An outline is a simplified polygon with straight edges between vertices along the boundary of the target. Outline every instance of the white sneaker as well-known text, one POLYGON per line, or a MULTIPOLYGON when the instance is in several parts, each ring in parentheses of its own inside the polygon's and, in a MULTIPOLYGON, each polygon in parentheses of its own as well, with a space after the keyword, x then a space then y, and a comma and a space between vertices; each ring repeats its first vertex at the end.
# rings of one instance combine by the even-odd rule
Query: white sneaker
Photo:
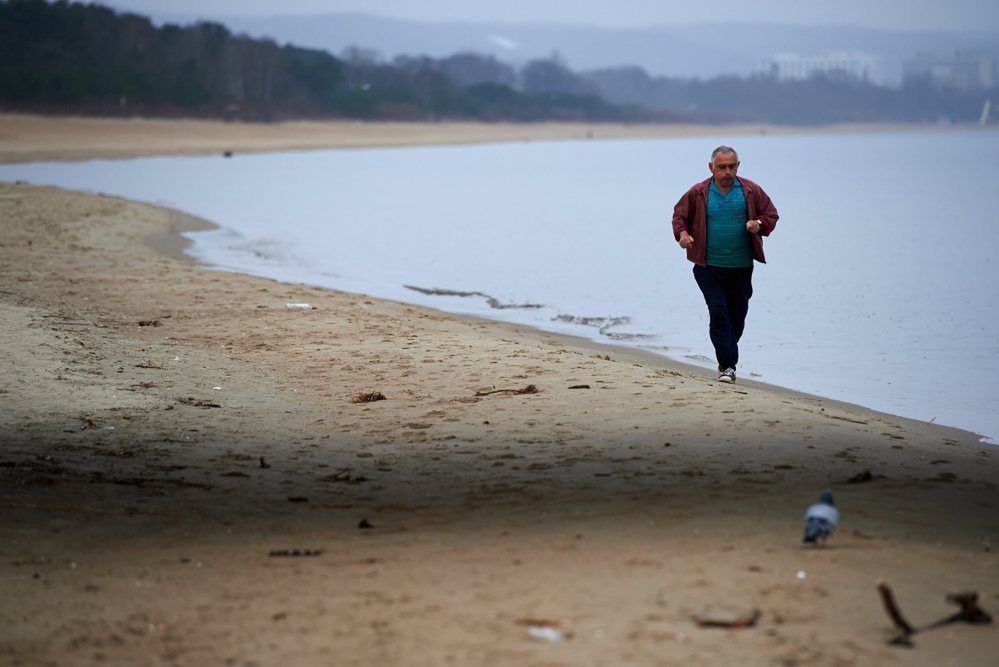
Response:
POLYGON ((719 382, 728 383, 734 383, 736 380, 736 376, 735 369, 730 367, 720 372, 718 379, 719 382))

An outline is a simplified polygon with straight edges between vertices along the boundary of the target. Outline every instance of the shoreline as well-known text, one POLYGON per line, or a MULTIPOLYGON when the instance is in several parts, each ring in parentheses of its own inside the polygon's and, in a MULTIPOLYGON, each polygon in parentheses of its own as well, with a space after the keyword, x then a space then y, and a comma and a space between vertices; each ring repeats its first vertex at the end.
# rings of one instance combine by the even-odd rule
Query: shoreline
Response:
MULTIPOLYGON (((811 127, 753 125, 747 124, 725 126, 677 124, 637 125, 570 123, 363 123, 352 121, 303 121, 267 124, 185 119, 108 118, 0 113, 0 163, 33 162, 55 158, 64 162, 99 158, 128 159, 132 157, 213 154, 227 146, 239 152, 260 152, 469 144, 498 142, 702 136, 722 132, 749 135, 762 133, 776 135, 881 132, 995 130, 971 125, 942 126, 935 124, 877 123, 811 127), (77 148, 52 150, 45 142, 65 144, 68 137, 77 143, 77 148)), ((191 244, 180 232, 218 228, 217 224, 174 209, 177 219, 187 219, 192 226, 156 239, 158 249, 190 262, 198 262, 182 251, 191 244)), ((709 375, 704 368, 675 357, 625 345, 578 336, 578 340, 649 355, 709 375)), ((986 436, 960 426, 947 426, 973 435, 981 442, 995 444, 986 436)), ((761 382, 757 384, 810 397, 807 392, 761 382)), ((839 401, 844 404, 872 410, 863 405, 839 401)), ((740 384, 757 381, 741 377, 740 384)), ((898 419, 922 420, 894 415, 898 419)))
POLYGON ((969 433, 750 382, 729 387, 653 353, 386 300, 206 268, 183 255, 179 231, 204 222, 171 210, 106 196, 0 182, 0 345, 0 441, 0 587, 0 654, 14 664, 265 663, 370 665, 483 664, 895 664, 991 664, 999 650, 996 628, 961 624, 920 634, 904 655, 886 643, 895 634, 873 584, 883 578, 894 587, 905 615, 920 625, 950 613, 945 594, 974 589, 988 612, 999 608, 998 454, 969 433), (824 487, 832 488, 843 519, 826 550, 801 546, 802 513, 824 487), (733 618, 757 609, 756 626, 731 632, 697 626, 696 616, 733 618), (524 619, 545 619, 564 635, 557 643, 531 638, 524 619), (381 392, 386 400, 352 403, 361 392, 381 392), (310 302, 315 310, 286 309, 286 302, 310 302), (312 557, 280 556, 307 548, 312 557))
MULTIPOLYGON (((314 150, 447 145, 529 141, 569 141, 702 136, 722 132, 745 135, 851 134, 873 132, 907 132, 994 131, 997 126, 879 123, 808 127, 753 125, 705 125, 671 124, 643 125, 568 123, 367 123, 348 121, 302 121, 266 124, 184 119, 103 118, 0 113, 0 162, 19 163, 53 159, 72 161, 103 158, 120 159, 149 156, 194 155, 216 154, 223 149, 251 153, 296 150, 314 150)), ((996 440, 962 426, 949 426, 974 433, 981 442, 997 444, 996 440)), ((681 358, 650 352, 677 363, 697 367, 681 358)))
POLYGON ((127 119, 0 113, 0 164, 42 161, 77 161, 157 156, 271 152, 443 145, 459 145, 506 142, 690 137, 723 134, 735 136, 759 135, 844 134, 876 132, 995 130, 995 126, 982 128, 972 124, 944 126, 922 123, 879 123, 820 126, 782 126, 762 124, 712 125, 680 124, 559 123, 483 123, 461 122, 420 123, 341 121, 299 121, 268 124, 203 120, 127 119))
MULTIPOLYGON (((614 354, 616 358, 663 370, 676 371, 708 381, 715 381, 715 375, 710 369, 664 354, 616 342, 606 342, 585 336, 552 331, 536 326, 514 323, 505 320, 453 312, 429 306, 340 290, 320 285, 279 281, 290 286, 297 285, 343 293, 358 298, 389 302, 404 307, 427 309, 448 317, 509 328, 511 333, 526 335, 534 340, 549 338, 561 341, 564 345, 588 349, 605 354, 614 354)), ((819 407, 828 407, 859 412, 872 416, 885 416, 917 426, 941 428, 951 431, 953 436, 961 439, 972 438, 983 444, 993 444, 988 437, 971 430, 956 426, 922 420, 877 410, 863 405, 749 378, 740 378, 736 385, 764 389, 778 395, 812 403, 819 407)), ((221 228, 219 224, 170 207, 158 207, 171 214, 172 228, 169 233, 147 238, 146 242, 152 249, 169 257, 191 263, 206 270, 224 271, 255 278, 275 279, 237 270, 214 267, 187 254, 185 250, 194 242, 182 235, 187 232, 209 231, 221 228)))

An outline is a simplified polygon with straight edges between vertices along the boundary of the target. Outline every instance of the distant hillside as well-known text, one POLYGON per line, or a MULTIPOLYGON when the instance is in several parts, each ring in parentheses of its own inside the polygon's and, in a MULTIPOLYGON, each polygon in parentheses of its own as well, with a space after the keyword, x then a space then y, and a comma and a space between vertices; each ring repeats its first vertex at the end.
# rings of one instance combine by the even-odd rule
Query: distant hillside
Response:
MULTIPOLYGON (((637 65, 573 71, 559 53, 513 65, 487 53, 467 51, 438 56, 397 55, 389 61, 363 42, 335 54, 236 34, 219 23, 155 24, 144 16, 117 13, 100 5, 38 0, 0 0, 0 110, 130 115, 193 116, 267 120, 326 117, 424 121, 459 119, 488 121, 745 122, 800 124, 910 121, 941 122, 978 120, 987 99, 999 97, 999 91, 945 88, 925 82, 894 88, 840 76, 822 76, 803 81, 782 81, 757 74, 703 79, 656 75, 637 65)), ((505 36, 493 35, 492 41, 506 49, 520 48, 505 36)), ((403 45, 413 37, 409 28, 399 39, 403 45)), ((677 48, 674 42, 658 48, 677 48)))
MULTIPOLYGON (((417 57, 390 65, 372 60, 359 50, 342 60, 322 50, 277 45, 274 41, 234 35, 223 25, 205 22, 183 27, 169 23, 158 27, 144 16, 115 12, 99 5, 38 0, 8 0, 0 3, 0 109, 92 113, 220 116, 251 119, 318 117, 425 120, 453 118, 492 120, 670 120, 676 115, 623 108, 603 102, 591 86, 529 86, 516 91, 504 77, 504 66, 488 58, 471 55, 439 61, 417 57)), ((561 81, 577 81, 562 68, 554 68, 561 81)), ((546 66, 542 63, 539 82, 545 83, 546 66)))
MULTIPOLYGON (((744 17, 726 17, 720 22, 706 6, 704 24, 621 29, 551 23, 456 22, 418 22, 353 13, 263 17, 225 16, 220 19, 233 30, 253 35, 338 52, 352 44, 379 51, 387 60, 401 54, 440 57, 462 51, 475 51, 515 65, 548 57, 556 50, 573 69, 601 69, 619 66, 639 66, 654 76, 707 79, 722 76, 747 76, 759 71, 761 61, 783 52, 810 54, 831 50, 859 50, 883 59, 882 81, 893 86, 901 81, 902 61, 922 51, 947 56, 960 49, 983 51, 999 59, 999 31, 894 31, 845 26, 802 26, 744 22, 744 17), (719 38, 724 37, 728 48, 718 49, 719 38)), ((175 20, 166 8, 153 16, 158 19, 175 20)))
POLYGON ((844 78, 815 78, 797 81, 780 81, 759 75, 751 77, 718 77, 706 81, 652 76, 636 66, 583 72, 579 74, 608 102, 624 105, 637 105, 647 109, 668 108, 702 118, 708 117, 717 122, 758 122, 799 125, 876 122, 976 122, 980 117, 986 99, 999 97, 999 90, 970 90, 943 88, 924 82, 913 82, 897 89, 844 78))

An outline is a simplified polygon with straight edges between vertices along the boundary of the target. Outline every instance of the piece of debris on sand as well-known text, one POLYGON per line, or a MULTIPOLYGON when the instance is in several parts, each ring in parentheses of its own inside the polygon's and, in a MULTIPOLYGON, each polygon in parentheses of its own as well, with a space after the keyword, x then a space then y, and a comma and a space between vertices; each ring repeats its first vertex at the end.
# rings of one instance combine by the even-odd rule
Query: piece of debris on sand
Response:
POLYGON ((885 476, 878 474, 873 474, 870 470, 866 469, 845 480, 846 483, 854 484, 863 483, 876 480, 881 480, 886 479, 885 476))
POLYGON ((887 642, 891 645, 913 649, 914 645, 912 638, 915 634, 942 627, 953 623, 962 622, 979 625, 991 625, 993 621, 992 615, 978 606, 979 593, 972 591, 948 594, 945 598, 947 602, 959 607, 959 611, 937 621, 921 627, 914 627, 906 620, 896 602, 893 591, 885 581, 878 581, 877 586, 886 613, 900 633, 887 642))
POLYGON ((353 404, 374 402, 376 401, 387 400, 385 396, 381 392, 375 391, 373 392, 368 392, 356 394, 350 398, 349 402, 353 404))
POLYGON ((328 482, 339 483, 358 484, 367 481, 367 478, 361 475, 354 475, 352 470, 348 468, 344 468, 330 475, 319 478, 319 481, 328 482))
POLYGON ((221 405, 208 400, 196 399, 193 397, 178 397, 177 401, 185 405, 204 408, 221 408, 221 405))
POLYGON ((479 397, 496 394, 513 395, 519 395, 536 394, 540 391, 534 384, 530 384, 520 389, 504 389, 482 390, 476 391, 474 396, 479 397))
POLYGON ((716 628, 735 629, 750 628, 755 627, 761 616, 761 612, 755 608, 747 612, 732 614, 722 612, 716 613, 705 613, 694 617, 694 621, 699 627, 706 628, 716 628))
POLYGON ((274 549, 269 552, 269 557, 316 557, 322 554, 322 549, 295 549, 274 549))
POLYGON ((528 634, 532 639, 541 640, 552 642, 558 642, 572 638, 573 634, 562 627, 562 623, 558 620, 545 618, 533 617, 526 617, 515 620, 518 625, 526 626, 528 634))

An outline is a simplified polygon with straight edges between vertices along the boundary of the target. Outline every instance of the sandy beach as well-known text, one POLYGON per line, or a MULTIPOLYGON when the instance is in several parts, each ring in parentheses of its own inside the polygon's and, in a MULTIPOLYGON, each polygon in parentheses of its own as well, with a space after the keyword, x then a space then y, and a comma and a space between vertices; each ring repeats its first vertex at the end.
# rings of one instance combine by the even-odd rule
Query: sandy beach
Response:
MULTIPOLYGON (((0 442, 0 662, 5 664, 676 665, 994 665, 999 655, 999 633, 994 625, 953 624, 915 635, 911 649, 886 644, 896 633, 874 588, 880 579, 892 585, 904 616, 918 628, 954 613, 946 594, 976 590, 983 609, 999 612, 999 451, 968 433, 751 382, 720 386, 708 373, 661 358, 525 328, 356 295, 208 269, 184 259, 181 232, 207 225, 178 212, 119 199, 0 182, 0 442), (825 486, 832 489, 843 517, 825 550, 801 545, 802 513, 825 486), (738 629, 701 627, 696 620, 735 620, 759 613, 755 625, 738 629), (353 402, 375 392, 385 400, 353 402)), ((538 126, 490 128, 364 126, 268 135, 242 126, 242 139, 225 134, 226 125, 199 122, 54 120, 44 132, 46 119, 0 116, 0 159, 8 161, 316 147, 557 138, 538 126), (112 131, 80 130, 90 121, 112 131)), ((565 139, 587 130, 567 125, 565 139)))
POLYGON ((912 124, 844 124, 817 128, 752 124, 732 125, 577 123, 487 123, 459 122, 423 123, 342 121, 305 121, 274 123, 233 123, 221 121, 130 118, 59 117, 0 113, 0 163, 52 160, 83 160, 99 158, 123 158, 156 155, 192 155, 230 152, 237 153, 376 147, 596 139, 659 138, 713 135, 724 132, 730 135, 837 133, 908 131, 930 128, 940 132, 940 125, 912 124))

